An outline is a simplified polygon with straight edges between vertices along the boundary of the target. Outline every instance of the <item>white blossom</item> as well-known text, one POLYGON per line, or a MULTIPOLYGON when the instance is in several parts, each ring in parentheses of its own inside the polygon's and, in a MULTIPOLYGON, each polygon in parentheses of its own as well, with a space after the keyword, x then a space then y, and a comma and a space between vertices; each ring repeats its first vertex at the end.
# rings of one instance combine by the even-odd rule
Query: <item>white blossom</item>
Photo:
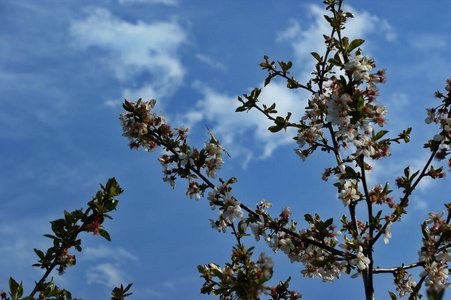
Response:
POLYGON ((360 251, 357 253, 357 257, 353 259, 350 261, 351 265, 357 266, 359 269, 360 270, 365 270, 369 265, 371 261, 361 252, 360 251))
POLYGON ((352 200, 356 200, 360 199, 360 197, 357 193, 357 191, 352 185, 351 181, 346 181, 338 197, 338 198, 342 200, 343 204, 346 206, 348 206, 352 200))

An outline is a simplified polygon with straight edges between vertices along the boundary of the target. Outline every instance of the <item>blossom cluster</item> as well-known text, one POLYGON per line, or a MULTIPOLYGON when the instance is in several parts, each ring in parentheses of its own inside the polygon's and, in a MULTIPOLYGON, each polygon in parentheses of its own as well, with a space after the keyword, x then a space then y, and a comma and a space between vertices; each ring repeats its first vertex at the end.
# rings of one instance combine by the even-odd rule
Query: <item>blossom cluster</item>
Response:
POLYGON ((274 263, 271 258, 263 253, 261 253, 257 261, 252 261, 253 248, 246 249, 243 245, 234 246, 232 257, 232 263, 227 263, 222 269, 219 265, 212 263, 202 266, 198 266, 198 269, 205 281, 201 291, 204 294, 208 294, 221 295, 221 299, 235 299, 232 295, 236 294, 236 299, 260 299, 261 294, 269 295, 275 299, 290 299, 295 300, 301 298, 301 294, 288 290, 288 281, 275 287, 268 287, 263 284, 272 278, 274 263))
POLYGON ((177 177, 188 178, 189 182, 186 194, 191 198, 198 200, 205 190, 206 186, 199 184, 194 180, 196 176, 194 173, 204 170, 207 177, 216 178, 217 172, 221 167, 223 163, 221 148, 218 141, 213 138, 205 143, 205 147, 199 150, 186 144, 186 140, 188 129, 182 128, 176 128, 172 129, 166 122, 164 116, 152 112, 156 104, 156 100, 144 101, 140 98, 135 105, 133 102, 125 101, 123 106, 127 113, 121 113, 120 118, 124 133, 122 134, 130 139, 130 148, 137 149, 144 147, 146 151, 151 151, 160 146, 164 147, 169 153, 164 154, 158 159, 163 168, 163 180, 175 188, 177 177))
POLYGON ((400 297, 404 297, 408 296, 412 294, 417 284, 412 278, 413 274, 408 274, 403 268, 399 268, 399 269, 394 279, 394 283, 396 284, 396 290, 398 293, 400 297))
MULTIPOLYGON (((439 91, 435 92, 435 97, 442 100, 442 104, 434 108, 427 109, 427 117, 425 120, 426 124, 435 123, 440 125, 441 132, 435 135, 431 141, 425 146, 431 148, 431 151, 436 151, 435 159, 436 158, 440 160, 446 159, 444 158, 451 153, 451 113, 450 109, 451 105, 451 78, 446 81, 447 85, 445 87, 446 93, 444 94, 439 91), (440 149, 436 148, 440 145, 440 149)), ((451 167, 451 158, 448 161, 450 169, 451 167)))
POLYGON ((386 112, 385 106, 374 104, 375 99, 378 94, 378 90, 374 83, 385 83, 385 71, 381 70, 374 74, 368 73, 374 66, 373 61, 366 57, 358 55, 349 60, 342 68, 346 70, 351 78, 359 82, 363 81, 368 82, 368 86, 363 90, 351 86, 342 80, 334 77, 329 85, 321 91, 314 94, 308 102, 296 139, 300 149, 294 151, 304 160, 316 147, 321 146, 328 151, 332 149, 338 151, 335 147, 328 145, 322 129, 337 126, 334 135, 345 149, 352 143, 356 148, 355 156, 363 155, 367 157, 377 158, 390 155, 386 149, 378 152, 382 145, 377 145, 371 135, 373 131, 372 124, 384 125, 386 112), (310 149, 301 149, 307 145, 310 149))
MULTIPOLYGON (((263 207, 260 206, 258 212, 261 213, 260 218, 255 218, 250 226, 256 240, 258 242, 262 236, 275 253, 281 251, 285 253, 292 263, 299 262, 303 264, 305 268, 300 272, 304 277, 321 278, 324 282, 328 281, 331 282, 340 277, 342 273, 348 274, 351 269, 355 269, 359 272, 368 268, 370 261, 363 253, 362 242, 349 242, 348 244, 342 243, 340 245, 345 251, 338 255, 307 241, 317 241, 323 245, 333 249, 339 242, 338 237, 343 233, 340 231, 335 231, 336 226, 332 224, 332 219, 323 222, 317 214, 314 218, 306 214, 306 219, 310 224, 310 229, 296 230, 294 221, 289 221, 288 218, 291 214, 289 208, 285 208, 280 215, 280 218, 268 220, 262 216, 267 214, 263 212, 263 207), (283 224, 289 225, 288 228, 297 232, 298 238, 280 229, 284 226, 283 224)), ((262 204, 269 206, 264 200, 262 204)), ((251 218, 245 220, 249 222, 251 218)))
POLYGON ((126 101, 122 106, 129 112, 120 114, 120 118, 123 128, 123 136, 130 138, 129 148, 137 148, 144 147, 146 151, 152 151, 156 149, 159 144, 148 130, 152 128, 159 127, 164 131, 168 131, 168 128, 165 128, 166 122, 165 118, 163 116, 152 113, 152 112, 157 100, 143 101, 139 99, 136 106, 131 102, 126 101))
POLYGON ((219 219, 215 221, 215 220, 210 219, 211 225, 212 227, 220 232, 226 232, 227 227, 235 221, 235 218, 242 219, 243 217, 243 212, 241 208, 241 202, 236 200, 230 192, 231 188, 228 184, 221 184, 223 185, 214 187, 212 191, 208 193, 208 197, 207 198, 210 202, 210 207, 214 210, 218 204, 221 209, 219 212, 219 219))
POLYGON ((419 275, 425 279, 425 285, 436 290, 442 290, 447 287, 451 286, 451 283, 446 282, 449 278, 449 267, 448 263, 451 262, 451 254, 448 249, 451 245, 451 239, 449 234, 451 231, 451 227, 448 222, 450 218, 444 219, 444 210, 438 214, 430 213, 430 217, 426 219, 422 227, 423 231, 423 246, 419 252, 419 259, 423 264, 424 271, 419 275))

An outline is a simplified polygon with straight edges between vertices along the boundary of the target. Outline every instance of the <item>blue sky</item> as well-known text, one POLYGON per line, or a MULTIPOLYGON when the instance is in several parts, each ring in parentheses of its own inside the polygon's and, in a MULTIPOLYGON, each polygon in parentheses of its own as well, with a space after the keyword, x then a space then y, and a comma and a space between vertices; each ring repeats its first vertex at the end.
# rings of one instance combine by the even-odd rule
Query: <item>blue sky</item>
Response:
MULTIPOLYGON (((134 282, 132 299, 212 299, 199 293, 202 282, 196 270, 196 265, 215 262, 221 265, 228 261, 234 241, 230 234, 217 233, 209 227, 208 219, 217 217, 204 199, 197 202, 185 197, 185 184, 180 180, 175 190, 161 180, 162 171, 157 154, 129 150, 118 119, 123 99, 158 99, 158 107, 173 125, 190 127, 189 142, 200 148, 208 137, 206 124, 231 154, 218 175, 223 178, 238 177, 233 192, 239 200, 251 207, 262 199, 274 204, 274 215, 288 205, 302 228, 304 214, 318 212, 325 218, 337 218, 346 212, 332 184, 321 181, 323 169, 332 165, 332 159, 319 152, 304 163, 294 154, 293 132, 272 134, 266 130, 271 124, 256 112, 234 114, 238 96, 262 85, 266 75, 258 65, 265 54, 275 60, 293 61, 292 74, 302 83, 308 79, 314 63, 310 51, 323 52, 322 34, 329 31, 322 18, 324 12, 321 1, 252 1, 162 0, 32 1, 0 0, 0 80, 1 102, 0 199, 0 288, 6 289, 9 276, 23 281, 27 292, 43 272, 30 266, 37 260, 32 248, 47 249, 51 241, 41 236, 50 232, 49 221, 62 217, 63 211, 84 207, 98 189, 98 184, 114 176, 124 189, 118 209, 105 225, 112 238, 112 243, 90 235, 83 235, 83 252, 77 254, 77 265, 62 276, 54 275, 57 284, 72 291, 74 296, 87 300, 108 299, 111 290, 116 284, 134 282)), ((364 1, 350 0, 347 9, 357 16, 347 27, 346 36, 368 40, 362 47, 364 54, 376 59, 377 68, 387 68, 387 84, 381 87, 379 101, 388 108, 388 128, 394 136, 411 125, 414 129, 410 145, 393 146, 392 157, 376 162, 369 182, 392 184, 407 164, 418 170, 428 155, 421 145, 435 134, 435 127, 424 124, 425 109, 437 105, 432 96, 434 91, 443 89, 451 69, 450 1, 364 1)), ((424 181, 411 200, 410 212, 402 223, 393 225, 393 237, 388 245, 380 244, 375 253, 376 265, 386 267, 415 262, 420 243, 420 224, 429 211, 440 212, 451 191, 448 178, 438 182, 424 181)), ((333 284, 301 277, 299 265, 292 265, 283 254, 274 254, 266 244, 256 248, 274 256, 276 263, 274 283, 291 275, 293 287, 307 299, 362 299, 361 280, 342 277, 333 284)), ((263 90, 261 101, 270 104, 276 100, 280 112, 291 112, 300 119, 309 94, 285 89, 283 81, 276 81, 263 90)), ((377 298, 387 298, 387 290, 394 290, 389 274, 376 278, 377 298)), ((252 236, 245 244, 254 244, 252 236)))

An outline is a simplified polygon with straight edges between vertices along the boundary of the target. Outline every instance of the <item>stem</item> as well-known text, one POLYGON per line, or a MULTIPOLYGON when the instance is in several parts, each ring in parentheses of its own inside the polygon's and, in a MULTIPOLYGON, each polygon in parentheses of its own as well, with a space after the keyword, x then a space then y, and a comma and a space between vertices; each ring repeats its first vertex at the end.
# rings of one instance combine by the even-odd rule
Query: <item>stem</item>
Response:
MULTIPOLYGON (((372 204, 369 198, 365 174, 363 155, 360 156, 359 164, 361 169, 362 177, 362 183, 364 191, 367 204, 369 228, 369 234, 368 247, 365 251, 370 263, 366 269, 362 271, 362 275, 364 283, 366 300, 374 300, 375 298, 373 282, 373 261, 372 257, 373 243, 373 234, 374 228, 370 225, 373 218, 372 213, 372 204)), ((344 50, 341 33, 340 26, 337 26, 336 30, 338 38, 340 45, 339 50, 343 55, 344 62, 347 62, 347 56, 344 50)), ((355 215, 355 207, 350 205, 349 209, 355 228, 357 229, 357 223, 355 215)), ((338 3, 338 7, 337 11, 333 5, 332 7, 332 11, 335 19, 338 19, 338 15, 341 11, 341 6, 342 2, 341 1, 338 3)), ((349 74, 347 74, 351 81, 353 77, 349 74)), ((360 236, 358 229, 357 231, 358 236, 360 236)), ((331 133, 334 130, 330 129, 331 133)), ((332 41, 332 35, 331 38, 332 41)), ((338 147, 337 150, 338 153, 338 147)))
MULTIPOLYGON (((47 279, 47 278, 53 270, 58 264, 58 256, 56 256, 51 264, 47 269, 46 267, 46 271, 42 278, 37 283, 33 290, 30 294, 30 297, 34 297, 34 296, 37 292, 41 290, 42 287, 47 279)), ((68 240, 75 241, 78 235, 81 231, 83 231, 85 223, 73 234, 73 238, 71 238, 68 240)), ((65 249, 67 249, 68 248, 63 246, 66 246, 62 243, 60 249, 59 247, 58 252, 60 252, 65 249)), ((87 211, 87 213, 90 209, 90 207, 87 211)), ((71 245, 69 248, 72 247, 71 245)))
POLYGON ((57 256, 49 267, 46 272, 40 280, 36 285, 32 292, 30 293, 30 297, 34 297, 34 296, 41 288, 45 282, 47 278, 56 266, 58 262, 57 258, 57 256))
POLYGON ((395 273, 401 268, 405 270, 421 266, 425 265, 424 264, 424 262, 418 262, 407 265, 404 265, 400 267, 386 268, 377 268, 373 269, 373 273, 395 273))
POLYGON ((373 217, 372 208, 372 204, 370 200, 369 195, 366 178, 364 158, 363 155, 360 155, 359 162, 360 167, 361 171, 361 178, 364 192, 367 205, 368 216, 369 228, 368 247, 366 253, 367 256, 370 261, 370 263, 364 273, 363 280, 364 278, 365 291, 367 299, 374 299, 373 269, 373 259, 372 255, 374 242, 373 239, 374 230, 374 226, 372 226, 373 217))
MULTIPOLYGON (((335 255, 345 257, 345 252, 338 250, 332 247, 326 245, 321 242, 307 238, 303 237, 296 232, 290 230, 283 227, 278 227, 277 230, 284 232, 306 244, 311 244, 329 252, 335 255)), ((201 179, 206 183, 208 187, 214 189, 215 185, 195 167, 188 164, 189 170, 193 172, 201 179)), ((172 153, 177 157, 179 156, 177 152, 173 148, 168 145, 166 145, 161 137, 153 132, 151 132, 154 138, 170 152, 172 153)), ((242 203, 241 202, 240 206, 243 210, 252 215, 258 218, 261 216, 259 214, 242 203)), ((272 221, 268 217, 264 216, 266 222, 272 221)), ((349 256, 351 259, 357 257, 354 255, 349 256)))
MULTIPOLYGON (((409 198, 409 197, 415 189, 417 185, 418 185, 422 178, 426 176, 427 170, 432 161, 435 156, 436 153, 439 149, 439 143, 437 143, 432 150, 432 152, 429 158, 417 179, 402 199, 399 205, 401 207, 405 206, 409 198)), ((377 234, 374 238, 374 242, 376 242, 383 233, 387 226, 389 222, 390 221, 386 221, 386 222, 382 228, 377 234)), ((396 210, 391 214, 390 218, 391 220, 396 221, 399 216, 396 212, 396 210)))

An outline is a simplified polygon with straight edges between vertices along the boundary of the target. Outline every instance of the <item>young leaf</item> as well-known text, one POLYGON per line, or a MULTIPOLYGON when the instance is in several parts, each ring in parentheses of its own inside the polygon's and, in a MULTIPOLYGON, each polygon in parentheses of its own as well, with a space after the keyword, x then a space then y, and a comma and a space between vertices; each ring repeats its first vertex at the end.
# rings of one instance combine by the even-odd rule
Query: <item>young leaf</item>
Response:
POLYGON ((396 295, 394 293, 390 292, 388 292, 392 300, 397 300, 398 299, 396 295))
POLYGON ((355 39, 357 40, 353 40, 349 45, 348 44, 347 51, 350 52, 356 48, 358 47, 366 41, 362 39, 355 39))
POLYGON ((311 52, 311 54, 317 61, 321 63, 322 61, 322 59, 319 54, 315 52, 311 52))
POLYGON ((111 239, 109 234, 106 230, 102 229, 99 229, 99 235, 106 239, 107 240, 111 242, 111 239))

